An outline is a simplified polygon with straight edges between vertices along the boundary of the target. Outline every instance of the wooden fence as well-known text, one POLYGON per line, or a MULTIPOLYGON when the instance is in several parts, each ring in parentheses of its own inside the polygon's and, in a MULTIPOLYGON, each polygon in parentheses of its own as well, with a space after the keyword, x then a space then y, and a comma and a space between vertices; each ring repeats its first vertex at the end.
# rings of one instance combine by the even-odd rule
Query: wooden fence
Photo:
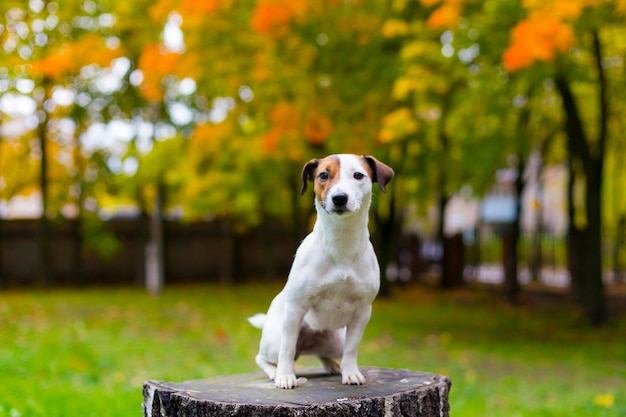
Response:
MULTIPOLYGON (((299 238, 292 231, 271 222, 237 235, 224 221, 194 223, 164 222, 165 284, 173 283, 221 281, 236 282, 251 278, 287 276, 299 238)), ((77 223, 71 221, 53 222, 50 227, 49 274, 51 286, 106 285, 141 285, 144 277, 147 224, 139 220, 111 220, 104 224, 105 231, 113 236, 118 244, 118 249, 110 256, 104 256, 87 249, 80 235, 77 223)), ((11 220, 0 223, 0 287, 15 287, 36 285, 41 282, 40 229, 38 220, 11 220)))

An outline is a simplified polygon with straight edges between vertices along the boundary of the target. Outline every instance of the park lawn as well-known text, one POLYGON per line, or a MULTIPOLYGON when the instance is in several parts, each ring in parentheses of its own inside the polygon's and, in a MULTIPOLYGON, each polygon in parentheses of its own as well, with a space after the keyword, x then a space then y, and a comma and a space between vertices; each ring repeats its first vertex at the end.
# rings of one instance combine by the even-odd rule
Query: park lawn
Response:
MULTIPOLYGON (((257 372, 254 362, 260 332, 247 324, 245 317, 267 308, 280 283, 228 287, 219 285, 168 287, 162 296, 154 298, 137 288, 0 292, 0 417, 71 416, 141 416, 142 382, 147 379, 178 381, 234 373, 257 372)), ((393 298, 375 301, 373 316, 360 349, 360 365, 414 369, 449 375, 453 384, 450 398, 451 416, 626 416, 626 317, 617 318, 604 328, 592 329, 580 324, 565 302, 557 300, 551 303, 524 302, 516 307, 498 301, 491 291, 472 289, 442 293, 418 286, 395 289, 393 298)), ((310 358, 298 362, 304 366, 319 366, 310 358)))

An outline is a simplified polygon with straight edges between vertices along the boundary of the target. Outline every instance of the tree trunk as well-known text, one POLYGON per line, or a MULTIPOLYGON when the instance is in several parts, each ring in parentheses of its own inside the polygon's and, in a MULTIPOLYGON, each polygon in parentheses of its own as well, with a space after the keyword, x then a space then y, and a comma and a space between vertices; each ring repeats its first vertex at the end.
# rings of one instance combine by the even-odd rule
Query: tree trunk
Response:
POLYGON ((518 259, 517 255, 518 243, 518 233, 512 230, 503 233, 501 238, 502 244, 503 267, 504 273, 503 291, 506 298, 512 302, 516 300, 520 291, 520 287, 518 277, 518 259))
POLYGON ((448 195, 448 174, 447 176, 449 146, 450 140, 446 131, 446 123, 451 99, 455 86, 453 86, 443 97, 439 122, 439 138, 442 154, 441 163, 439 167, 438 178, 438 213, 437 238, 440 243, 442 248, 440 288, 445 289, 453 288, 462 284, 463 254, 463 248, 462 239, 460 235, 447 238, 445 235, 445 214, 447 205, 450 199, 448 195), (461 268, 460 277, 459 274, 459 268, 461 268))
MULTIPOLYGON (((147 290, 154 295, 159 295, 163 288, 165 280, 165 252, 164 247, 165 243, 164 228, 165 186, 163 176, 160 172, 154 179, 156 187, 156 192, 154 204, 150 214, 148 231, 149 235, 147 244, 145 249, 146 259, 146 276, 145 280, 147 290)), ((153 103, 150 109, 150 115, 152 126, 152 142, 154 143, 156 134, 157 124, 160 118, 161 108, 161 103, 153 103)))
POLYGON ((619 219, 617 226, 613 250, 613 257, 614 279, 614 283, 619 283, 623 281, 621 278, 622 272, 622 267, 620 261, 620 254, 626 240, 626 214, 622 214, 619 219))
POLYGON ((568 193, 568 214, 569 222, 567 236, 567 263, 570 276, 570 292, 573 299, 578 305, 583 305, 584 277, 584 264, 587 259, 583 256, 579 256, 585 252, 584 241, 584 233, 576 224, 576 213, 575 198, 576 170, 571 162, 569 168, 568 193))
POLYGON ((444 236, 442 243, 442 273, 440 281, 440 289, 449 289, 459 287, 464 283, 463 279, 464 263, 464 245, 462 235, 459 233, 452 236, 444 236))
POLYGON ((389 195, 389 213, 386 219, 378 219, 377 224, 378 245, 380 269, 381 283, 379 294, 383 298, 391 295, 390 281, 387 276, 387 270, 391 262, 397 258, 398 253, 397 238, 399 234, 399 227, 400 223, 397 218, 395 199, 396 192, 394 188, 389 195))
POLYGON ((152 295, 159 295, 162 291, 165 282, 164 241, 163 212, 164 187, 159 180, 154 206, 150 216, 149 239, 146 248, 146 287, 152 295))
MULTIPOLYGON (((534 229, 532 237, 529 267, 532 281, 537 282, 539 281, 541 274, 541 269, 543 262, 542 242, 543 226, 543 203, 541 203, 535 208, 537 211, 535 221, 534 229)), ((537 201, 542 201, 541 195, 543 194, 542 185, 540 177, 538 175, 537 182, 537 187, 539 188, 537 201)))
POLYGON ((518 252, 518 246, 520 234, 521 200, 524 184, 522 176, 525 165, 522 161, 518 169, 518 175, 515 184, 515 218, 510 228, 503 233, 502 238, 504 281, 503 289, 505 297, 512 302, 516 300, 520 292, 520 286, 518 276, 518 265, 519 261, 518 252))
POLYGON ((586 208, 587 220, 587 224, 585 240, 587 261, 585 265, 585 285, 583 294, 583 303, 587 317, 590 323, 594 325, 598 325, 604 323, 606 319, 606 300, 603 277, 602 258, 601 217, 601 200, 602 188, 601 167, 596 167, 595 172, 587 173, 586 208))
MULTIPOLYGON (((5 288, 6 284, 4 274, 3 256, 4 240, 4 219, 1 212, 0 215, 0 290, 5 288)), ((2 135, 2 131, 0 128, 0 165, 2 162, 2 153, 1 155, 3 138, 2 135)), ((0 112, 0 127, 4 121, 2 116, 2 112, 0 112)), ((0 172, 2 172, 4 168, 1 164, 0 167, 0 172)))
POLYGON ((38 281, 41 286, 46 287, 51 283, 50 244, 50 221, 48 217, 49 203, 48 170, 47 140, 48 130, 48 115, 44 105, 49 98, 49 80, 45 77, 42 83, 44 94, 41 100, 37 114, 39 118, 38 133, 38 139, 41 155, 39 179, 42 205, 42 213, 40 218, 39 233, 39 273, 38 281))
MULTIPOLYGON (((580 236, 570 236, 571 241, 580 239, 582 252, 569 254, 570 261, 581 262, 580 268, 581 276, 577 277, 578 270, 571 270, 572 280, 575 299, 580 302, 588 320, 593 326, 606 322, 606 299, 602 274, 601 212, 602 177, 608 124, 608 103, 606 97, 606 85, 601 60, 600 43, 598 33, 594 30, 593 35, 595 61, 598 74, 599 94, 599 136, 592 146, 586 137, 585 130, 569 83, 562 75, 555 79, 557 88, 562 98, 562 104, 566 118, 565 125, 568 141, 568 149, 572 166, 579 162, 585 177, 585 211, 586 223, 584 227, 570 226, 570 233, 580 232, 580 236)), ((570 223, 575 223, 574 219, 570 218, 570 223)), ((567 249, 577 249, 571 246, 567 249)))
POLYGON ((4 249, 4 220, 0 215, 0 290, 5 289, 7 285, 5 276, 4 275, 3 252, 4 252, 3 247, 4 249))
POLYGON ((264 374, 258 373, 216 377, 178 383, 154 381, 146 381, 143 389, 144 401, 142 406, 144 417, 158 416, 163 417, 186 416, 202 417, 239 416, 290 416, 313 417, 331 416, 370 417, 376 416, 385 417, 447 417, 450 409, 448 399, 451 384, 448 377, 426 373, 402 370, 373 368, 361 368, 368 382, 362 386, 341 385, 341 377, 337 375, 328 375, 324 371, 307 369, 299 370, 298 374, 307 378, 298 388, 291 390, 278 389, 264 374))

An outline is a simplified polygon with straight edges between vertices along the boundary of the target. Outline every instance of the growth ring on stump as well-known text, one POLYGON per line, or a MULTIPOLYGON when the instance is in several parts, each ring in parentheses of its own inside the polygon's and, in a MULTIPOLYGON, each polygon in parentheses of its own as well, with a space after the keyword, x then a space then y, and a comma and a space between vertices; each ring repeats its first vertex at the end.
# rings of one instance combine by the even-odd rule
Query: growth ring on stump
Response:
POLYGON ((340 376, 327 374, 324 370, 312 369, 297 370, 298 376, 306 378, 306 382, 300 383, 298 388, 291 390, 278 389, 263 373, 241 374, 181 382, 146 381, 143 390, 144 397, 143 408, 143 417, 198 417, 239 416, 304 416, 308 417, 329 416, 370 416, 399 417, 411 416, 430 417, 447 417, 449 413, 448 395, 451 384, 447 377, 423 372, 378 368, 360 368, 368 383, 361 386, 342 385, 340 376))

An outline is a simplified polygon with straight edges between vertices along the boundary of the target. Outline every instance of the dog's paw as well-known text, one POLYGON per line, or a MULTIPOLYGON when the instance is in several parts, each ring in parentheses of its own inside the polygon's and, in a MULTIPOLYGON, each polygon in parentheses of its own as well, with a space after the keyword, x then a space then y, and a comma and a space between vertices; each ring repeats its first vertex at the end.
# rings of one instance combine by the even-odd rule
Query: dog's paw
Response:
POLYGON ((355 370, 357 371, 347 372, 343 372, 342 375, 342 383, 348 385, 362 385, 366 383, 366 379, 365 378, 360 372, 361 371, 355 370))
POLYGON ((274 380, 276 388, 286 389, 290 389, 294 388, 298 386, 298 381, 294 373, 289 374, 282 374, 276 375, 274 380))

